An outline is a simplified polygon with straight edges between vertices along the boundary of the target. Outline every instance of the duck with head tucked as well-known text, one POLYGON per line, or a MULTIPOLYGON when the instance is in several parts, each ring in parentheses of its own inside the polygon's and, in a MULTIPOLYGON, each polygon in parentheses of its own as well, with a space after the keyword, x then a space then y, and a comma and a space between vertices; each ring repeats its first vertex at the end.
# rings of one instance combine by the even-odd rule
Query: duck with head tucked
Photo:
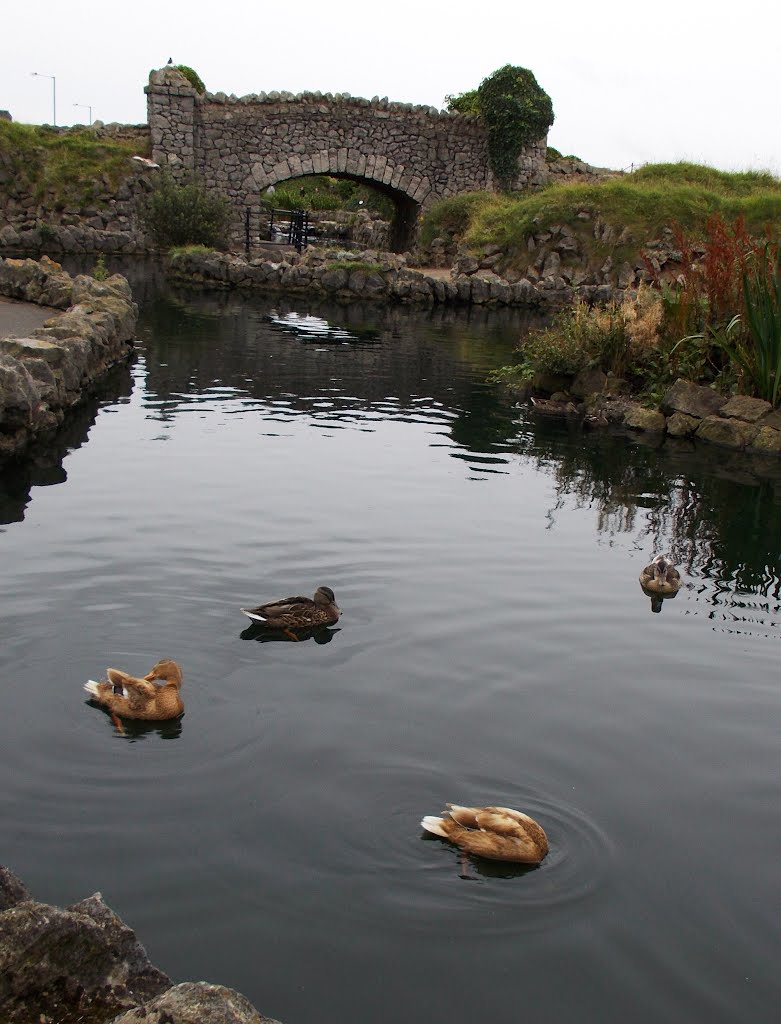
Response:
POLYGON ((497 806, 467 807, 448 803, 442 817, 434 816, 425 816, 420 824, 426 831, 449 840, 465 852, 489 859, 528 864, 539 864, 549 852, 548 840, 543 827, 531 817, 515 809, 497 806))
POLYGON ((321 586, 316 590, 313 599, 301 596, 290 597, 250 608, 242 608, 241 611, 251 619, 270 629, 277 629, 283 631, 293 640, 299 639, 295 631, 333 625, 339 620, 341 609, 336 605, 334 591, 328 586, 321 586))
POLYGON ((106 680, 99 682, 90 680, 83 686, 91 697, 109 712, 115 724, 121 729, 121 718, 154 721, 170 720, 179 716, 185 711, 180 692, 183 681, 183 673, 180 665, 171 659, 160 659, 144 678, 136 678, 121 670, 108 667, 106 680))

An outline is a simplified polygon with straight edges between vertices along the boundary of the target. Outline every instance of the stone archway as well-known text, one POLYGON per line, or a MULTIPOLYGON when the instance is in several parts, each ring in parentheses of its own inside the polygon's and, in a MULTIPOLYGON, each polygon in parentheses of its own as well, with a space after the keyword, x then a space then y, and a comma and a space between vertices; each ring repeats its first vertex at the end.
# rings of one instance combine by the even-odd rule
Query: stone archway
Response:
MULTIPOLYGON (((153 158, 179 179, 195 173, 207 187, 224 193, 236 210, 235 236, 240 240, 245 211, 267 187, 288 179, 313 174, 348 176, 389 192, 398 211, 394 232, 394 248, 404 248, 412 241, 419 215, 443 198, 480 190, 495 191, 498 186, 489 162, 487 132, 479 118, 406 103, 391 103, 386 99, 357 99, 346 94, 272 93, 240 97, 197 92, 180 72, 174 67, 152 71, 146 91, 153 158)), ((528 146, 519 158, 514 190, 542 184, 547 178, 546 137, 528 146)))
MULTIPOLYGON (((388 249, 392 252, 400 253, 409 251, 415 246, 420 214, 420 204, 404 192, 378 181, 353 174, 338 172, 323 172, 329 177, 348 180, 368 186, 385 196, 392 202, 394 212, 390 224, 388 243, 388 249)), ((310 175, 304 174, 291 178, 283 178, 270 182, 265 187, 284 185, 286 181, 297 181, 310 175)))

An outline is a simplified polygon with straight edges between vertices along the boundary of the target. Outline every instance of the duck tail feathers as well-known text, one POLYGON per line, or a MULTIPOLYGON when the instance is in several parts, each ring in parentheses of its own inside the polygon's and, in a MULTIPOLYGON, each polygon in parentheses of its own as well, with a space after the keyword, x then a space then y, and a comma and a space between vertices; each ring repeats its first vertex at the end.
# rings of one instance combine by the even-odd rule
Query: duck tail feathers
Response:
POLYGON ((88 692, 92 697, 97 698, 99 697, 99 686, 98 682, 92 680, 88 680, 84 685, 84 690, 88 692))
POLYGON ((245 608, 240 608, 241 612, 251 619, 263 623, 267 622, 267 619, 258 613, 255 609, 245 608))
POLYGON ((436 816, 427 815, 422 819, 421 824, 422 828, 427 831, 440 837, 447 838, 447 833, 444 829, 445 822, 443 818, 436 816))

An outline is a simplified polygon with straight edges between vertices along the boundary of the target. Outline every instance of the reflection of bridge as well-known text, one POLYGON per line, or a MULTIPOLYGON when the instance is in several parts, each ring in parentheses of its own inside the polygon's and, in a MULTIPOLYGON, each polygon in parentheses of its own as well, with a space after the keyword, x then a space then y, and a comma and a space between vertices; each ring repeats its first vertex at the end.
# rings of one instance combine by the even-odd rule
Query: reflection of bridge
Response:
MULTIPOLYGON (((487 133, 481 122, 473 117, 379 99, 365 100, 342 95, 271 93, 238 98, 220 93, 199 95, 175 67, 152 71, 146 93, 154 160, 180 176, 195 172, 212 188, 223 192, 236 209, 235 228, 237 241, 245 208, 251 208, 258 217, 258 197, 264 189, 290 178, 321 173, 366 182, 390 196, 396 208, 391 247, 402 252, 412 242, 419 214, 440 199, 476 190, 494 190, 498 185, 488 162, 487 133)), ((545 181, 545 137, 528 147, 519 158, 515 190, 545 181)))

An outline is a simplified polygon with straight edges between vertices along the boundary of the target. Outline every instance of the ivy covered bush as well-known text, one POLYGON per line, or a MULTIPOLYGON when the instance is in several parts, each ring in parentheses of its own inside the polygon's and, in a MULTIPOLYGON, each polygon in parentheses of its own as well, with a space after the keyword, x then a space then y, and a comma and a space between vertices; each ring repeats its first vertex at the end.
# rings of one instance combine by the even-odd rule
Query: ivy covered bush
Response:
POLYGON ((508 64, 488 76, 477 89, 445 98, 448 109, 467 114, 477 114, 484 120, 488 133, 489 157, 493 169, 503 187, 509 187, 517 173, 517 160, 524 146, 545 136, 554 121, 552 102, 547 93, 541 88, 530 70, 508 64))

